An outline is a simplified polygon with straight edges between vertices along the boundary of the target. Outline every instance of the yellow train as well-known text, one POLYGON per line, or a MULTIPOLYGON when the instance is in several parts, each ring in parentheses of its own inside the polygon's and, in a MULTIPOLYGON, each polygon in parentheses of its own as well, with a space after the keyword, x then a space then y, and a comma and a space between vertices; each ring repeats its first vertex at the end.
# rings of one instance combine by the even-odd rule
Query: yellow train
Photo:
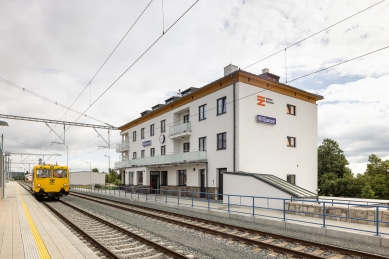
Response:
POLYGON ((33 170, 33 178, 32 189, 35 197, 39 200, 43 199, 45 197, 55 198, 58 199, 64 195, 69 195, 69 177, 68 170, 67 166, 51 165, 36 165, 33 170))

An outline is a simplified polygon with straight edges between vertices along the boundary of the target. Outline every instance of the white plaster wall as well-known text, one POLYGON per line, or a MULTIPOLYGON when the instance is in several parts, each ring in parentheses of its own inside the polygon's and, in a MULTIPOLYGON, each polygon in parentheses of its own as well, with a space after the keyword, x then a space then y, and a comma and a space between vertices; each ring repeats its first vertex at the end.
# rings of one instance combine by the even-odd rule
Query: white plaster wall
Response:
POLYGON ((91 172, 85 171, 83 172, 70 172, 70 183, 73 184, 87 185, 92 184, 99 184, 104 185, 105 183, 105 173, 91 172))
MULTIPOLYGON (((232 131, 233 119, 233 110, 232 104, 227 104, 227 113, 217 116, 217 99, 227 96, 227 103, 232 101, 232 86, 228 86, 218 91, 183 106, 177 108, 171 111, 125 131, 120 134, 122 135, 129 134, 130 151, 129 156, 132 160, 133 152, 137 152, 137 155, 140 159, 141 150, 145 150, 145 156, 150 156, 150 148, 154 147, 156 156, 160 156, 160 147, 166 144, 166 153, 183 152, 183 143, 190 142, 190 147, 191 151, 199 150, 199 137, 207 137, 207 157, 209 162, 208 183, 208 187, 217 187, 218 183, 218 173, 217 168, 227 168, 227 170, 232 170, 232 145, 233 135, 232 131), (169 139, 169 126, 182 122, 183 115, 187 114, 188 109, 189 111, 192 131, 190 136, 184 139, 169 139), (217 134, 227 132, 227 149, 217 151, 217 134), (200 106, 207 103, 207 119, 199 121, 198 111, 200 106), (165 119, 166 121, 166 132, 161 133, 160 126, 160 122, 165 119), (151 124, 155 124, 155 135, 151 137, 149 131, 151 124), (142 147, 142 141, 151 140, 152 144, 147 147, 142 147), (140 139, 140 133, 143 126, 145 129, 145 139, 140 139), (160 144, 159 137, 163 133, 166 139, 164 144, 160 144), (132 135, 136 129, 138 137, 134 143, 132 135), (174 117, 179 118, 180 121, 174 121, 174 117)), ((174 170, 170 169, 166 170, 162 167, 161 171, 168 171, 168 185, 178 185, 176 174, 177 170, 185 170, 186 165, 177 165, 174 170)), ((199 186, 199 181, 188 174, 188 186, 199 186)), ((149 168, 136 168, 135 171, 141 170, 145 170, 144 181, 149 182, 149 168)), ((205 168, 205 164, 198 167, 205 168)), ((193 166, 189 167, 193 170, 193 166)))
MULTIPOLYGON (((224 182, 224 194, 229 194, 238 195, 240 196, 230 196, 230 204, 253 206, 253 197, 238 197, 242 196, 269 197, 274 198, 288 199, 292 197, 284 192, 255 178, 251 176, 242 175, 224 174, 223 178, 224 182)), ((283 200, 271 199, 259 198, 255 198, 254 201, 255 206, 259 206, 264 207, 282 209, 283 207, 283 200)), ((228 203, 228 196, 224 196, 223 203, 228 203)))
POLYGON ((296 185, 300 186, 313 192, 317 189, 317 105, 298 99, 270 91, 265 91, 257 94, 253 94, 264 89, 239 82, 239 96, 253 95, 239 101, 239 144, 238 151, 239 155, 237 171, 241 171, 253 173, 272 174, 286 180, 287 174, 296 174, 296 185), (278 119, 276 125, 270 125, 256 122, 255 115, 262 115, 278 119), (263 96, 273 99, 274 104, 266 103, 265 107, 257 105, 257 95, 263 96), (286 108, 287 104, 296 105, 296 116, 286 114, 286 108), (296 147, 287 147, 287 136, 296 137, 296 147))

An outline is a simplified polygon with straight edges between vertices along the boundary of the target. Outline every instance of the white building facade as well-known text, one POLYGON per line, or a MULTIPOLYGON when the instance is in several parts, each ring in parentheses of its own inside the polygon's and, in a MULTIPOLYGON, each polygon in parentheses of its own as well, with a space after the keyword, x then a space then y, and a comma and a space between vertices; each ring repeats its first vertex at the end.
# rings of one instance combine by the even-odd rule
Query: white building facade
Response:
POLYGON ((264 70, 262 74, 256 75, 240 70, 236 66, 230 65, 225 68, 225 76, 201 88, 190 88, 182 92, 181 95, 170 98, 163 104, 159 104, 142 113, 141 117, 120 127, 122 139, 122 143, 117 144, 116 150, 122 155, 121 161, 115 163, 115 168, 122 172, 122 182, 126 185, 152 185, 153 189, 236 194, 255 194, 255 190, 247 190, 247 186, 240 184, 239 171, 261 174, 270 174, 315 193, 317 185, 317 101, 324 98, 279 82, 279 77, 264 70), (223 172, 237 172, 234 176, 230 175, 223 180, 223 172), (228 185, 228 190, 223 189, 228 185))

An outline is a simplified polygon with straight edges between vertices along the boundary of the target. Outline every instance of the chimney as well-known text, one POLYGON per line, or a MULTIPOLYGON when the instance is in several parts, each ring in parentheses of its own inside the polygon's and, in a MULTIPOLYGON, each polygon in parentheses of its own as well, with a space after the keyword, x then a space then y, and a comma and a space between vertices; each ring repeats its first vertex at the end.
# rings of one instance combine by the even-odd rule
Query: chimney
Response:
POLYGON ((269 72, 269 69, 265 68, 262 70, 262 74, 258 75, 259 77, 269 80, 279 82, 280 76, 278 76, 269 72))
POLYGON ((236 66, 231 64, 227 66, 224 68, 224 76, 226 76, 238 70, 238 66, 236 66))

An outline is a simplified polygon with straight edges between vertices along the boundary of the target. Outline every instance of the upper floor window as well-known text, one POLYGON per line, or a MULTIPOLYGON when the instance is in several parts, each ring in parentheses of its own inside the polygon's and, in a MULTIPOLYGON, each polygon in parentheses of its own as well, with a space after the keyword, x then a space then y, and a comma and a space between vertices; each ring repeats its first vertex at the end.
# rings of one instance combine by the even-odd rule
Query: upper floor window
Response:
POLYGON ((141 139, 144 139, 144 128, 142 128, 141 131, 141 139))
POLYGON ((287 175, 287 182, 288 182, 295 185, 296 183, 296 175, 287 175))
POLYGON ((137 137, 136 132, 137 131, 134 131, 133 134, 133 141, 136 141, 136 135, 137 137))
POLYGON ((287 146, 292 147, 296 147, 296 138, 294 137, 287 137, 287 146))
POLYGON ((207 118, 206 115, 206 104, 205 104, 201 106, 199 106, 199 121, 203 120, 207 118))
POLYGON ((199 138, 199 151, 206 151, 206 137, 201 137, 203 138, 199 138))
POLYGON ((226 149, 226 133, 219 133, 221 134, 217 134, 217 150, 226 149))
POLYGON ((154 134, 154 124, 151 124, 150 127, 150 136, 153 136, 154 134))
POLYGON ((145 150, 141 150, 141 158, 144 158, 145 156, 145 150))
POLYGON ((133 152, 133 159, 136 159, 137 157, 137 153, 135 152, 133 152))
POLYGON ((164 145, 165 146, 161 146, 161 156, 166 155, 166 146, 164 145))
POLYGON ((288 104, 287 105, 287 114, 294 115, 296 115, 296 106, 288 104))
POLYGON ((151 148, 150 151, 150 157, 154 157, 155 155, 155 148, 151 148))
POLYGON ((183 116, 183 121, 184 123, 188 123, 189 121, 189 114, 183 116))
POLYGON ((184 143, 183 146, 183 152, 189 152, 190 150, 190 143, 188 142, 186 143, 184 143))
POLYGON ((166 130, 166 120, 162 120, 161 123, 161 133, 165 132, 166 130))
POLYGON ((226 113, 226 97, 224 97, 217 100, 217 115, 223 114, 226 113))

